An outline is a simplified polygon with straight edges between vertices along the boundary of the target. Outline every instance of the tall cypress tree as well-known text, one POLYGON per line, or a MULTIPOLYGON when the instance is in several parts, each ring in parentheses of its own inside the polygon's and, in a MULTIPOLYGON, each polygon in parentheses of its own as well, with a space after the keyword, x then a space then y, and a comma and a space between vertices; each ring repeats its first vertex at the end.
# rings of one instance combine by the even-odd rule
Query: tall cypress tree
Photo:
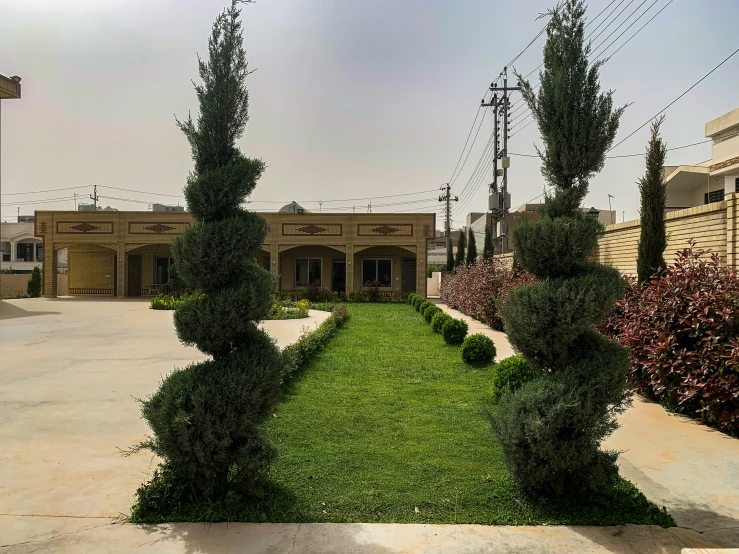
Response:
POLYGON ((462 228, 459 230, 458 247, 455 262, 455 266, 458 267, 464 265, 466 260, 465 248, 466 236, 466 229, 462 228))
POLYGON ((637 269, 639 282, 646 281, 659 270, 665 268, 666 264, 663 256, 667 243, 665 220, 666 198, 666 184, 664 180, 663 171, 666 155, 666 145, 660 136, 660 127, 664 120, 664 115, 653 122, 651 129, 651 134, 646 153, 646 172, 639 182, 639 187, 641 199, 641 234, 638 248, 637 269))
POLYGON ((261 160, 244 157, 235 144, 243 134, 248 118, 247 66, 237 0, 216 19, 208 42, 208 60, 198 60, 201 83, 194 86, 201 110, 196 121, 189 116, 178 124, 190 143, 194 167, 184 191, 190 213, 196 220, 193 226, 174 239, 173 250, 177 274, 202 294, 177 308, 173 319, 179 339, 213 358, 170 373, 155 394, 143 402, 142 414, 154 433, 138 447, 153 450, 186 489, 199 497, 222 498, 229 491, 250 492, 263 476, 274 453, 261 427, 278 400, 282 367, 281 356, 272 339, 256 325, 268 312, 276 280, 255 262, 255 255, 267 234, 267 222, 256 213, 241 208, 266 166, 261 160))
POLYGON ((448 239, 447 246, 447 252, 446 271, 453 271, 455 267, 455 262, 451 239, 448 239))
POLYGON ((486 224, 485 230, 483 252, 483 258, 488 259, 492 257, 494 252, 493 247, 492 236, 492 232, 490 226, 486 224))
POLYGON ((625 383, 628 355, 624 348, 598 333, 595 326, 604 321, 623 291, 624 283, 617 269, 587 260, 604 228, 580 209, 591 177, 603 167, 607 151, 615 138, 623 108, 613 109, 612 92, 600 93, 598 61, 589 65, 590 44, 584 40, 585 8, 582 0, 567 0, 550 13, 540 90, 536 94, 530 83, 520 78, 523 94, 543 137, 542 174, 555 191, 545 199, 538 222, 522 222, 511 232, 517 260, 523 267, 541 279, 539 284, 512 289, 501 309, 510 342, 540 375, 512 393, 506 394, 491 414, 492 427, 502 447, 507 467, 522 484, 535 489, 572 494, 606 487, 617 477, 616 453, 600 451, 600 444, 616 427, 615 414, 624 409, 625 383))
POLYGON ((466 260, 467 264, 472 264, 476 262, 477 256, 476 242, 475 235, 471 227, 468 231, 467 249, 466 260))

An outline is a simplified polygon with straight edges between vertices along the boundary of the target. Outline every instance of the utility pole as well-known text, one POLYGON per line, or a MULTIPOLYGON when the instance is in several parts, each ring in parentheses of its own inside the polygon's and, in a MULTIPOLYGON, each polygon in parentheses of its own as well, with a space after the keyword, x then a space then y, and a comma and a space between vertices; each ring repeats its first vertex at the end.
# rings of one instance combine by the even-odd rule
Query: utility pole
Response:
POLYGON ((519 86, 509 87, 507 79, 507 66, 501 74, 503 78, 503 87, 497 87, 497 83, 492 83, 490 87, 493 97, 490 104, 482 103, 483 106, 493 106, 495 110, 495 148, 493 193, 490 198, 497 200, 495 207, 490 205, 491 211, 496 208, 501 214, 501 253, 508 253, 508 229, 507 220, 510 203, 508 191, 508 169, 510 165, 510 160, 507 149, 507 142, 510 131, 509 127, 510 105, 509 92, 521 90, 519 86), (498 151, 498 121, 501 114, 503 119, 503 143, 502 150, 498 151), (497 180, 498 174, 497 162, 499 158, 502 163, 502 186, 498 194, 497 180), (499 91, 501 93, 500 100, 497 95, 499 91))
POLYGON ((452 248, 450 231, 451 215, 451 207, 450 202, 454 201, 457 202, 459 197, 450 195, 450 184, 448 183, 439 188, 445 192, 439 196, 439 202, 445 202, 445 231, 447 250, 447 257, 452 252, 452 248))
POLYGON ((92 199, 94 203, 94 209, 97 210, 97 204, 98 198, 97 191, 97 187, 98 186, 94 185, 94 191, 93 195, 90 195, 90 199, 92 199))

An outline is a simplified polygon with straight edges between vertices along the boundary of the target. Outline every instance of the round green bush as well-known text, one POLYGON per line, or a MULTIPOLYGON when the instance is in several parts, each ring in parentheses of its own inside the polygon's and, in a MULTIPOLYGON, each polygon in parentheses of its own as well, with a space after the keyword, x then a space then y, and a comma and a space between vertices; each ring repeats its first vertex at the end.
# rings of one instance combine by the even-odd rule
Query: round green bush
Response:
POLYGON ((414 308, 418 311, 421 303, 422 303, 425 299, 419 295, 416 295, 413 300, 412 304, 414 308))
POLYGON ((413 304, 413 303, 415 299, 418 295, 414 293, 409 293, 406 298, 408 304, 414 305, 413 304))
POLYGON ((463 361, 468 364, 490 364, 494 359, 497 351, 493 341, 488 337, 480 332, 466 337, 463 341, 462 345, 461 354, 463 361))
POLYGON ((427 308, 426 309, 423 314, 425 321, 430 324, 434 315, 441 311, 437 306, 432 304, 432 306, 427 308))
POLYGON ((514 391, 518 389, 525 383, 541 375, 541 372, 529 364, 523 356, 515 355, 504 359, 496 365, 493 378, 494 394, 493 392, 494 399, 498 400, 506 391, 514 391))
POLYGON ((440 310, 432 316, 431 323, 431 327, 434 332, 438 333, 442 333, 442 328, 444 324, 447 321, 453 318, 441 310, 440 310))
POLYGON ((464 320, 451 318, 443 324, 442 331, 442 335, 446 343, 452 345, 461 345, 468 331, 468 325, 464 320))
POLYGON ((426 310, 431 307, 435 305, 427 300, 424 300, 419 306, 419 313, 423 316, 426 310))

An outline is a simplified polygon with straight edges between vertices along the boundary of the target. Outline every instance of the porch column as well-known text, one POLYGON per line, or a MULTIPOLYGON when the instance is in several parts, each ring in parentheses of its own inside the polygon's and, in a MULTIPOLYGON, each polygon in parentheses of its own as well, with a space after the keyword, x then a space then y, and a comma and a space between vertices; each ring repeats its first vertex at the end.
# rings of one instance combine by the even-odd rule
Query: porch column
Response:
POLYGON ((732 194, 727 196, 727 203, 726 226, 727 230, 726 245, 727 252, 726 259, 726 266, 735 268, 739 267, 739 258, 737 250, 737 242, 739 239, 739 235, 737 227, 739 226, 739 210, 737 209, 739 204, 739 194, 732 194))
POLYGON ((17 243, 12 241, 10 241, 10 262, 15 262, 17 257, 16 254, 17 243))
POLYGON ((116 294, 119 298, 123 298, 126 296, 127 286, 127 259, 125 243, 120 241, 117 245, 117 260, 116 289, 116 294))
POLYGON ((416 292, 420 295, 427 296, 427 274, 426 253, 419 248, 418 247, 416 257, 417 266, 416 275, 417 279, 416 286, 416 292))
POLYGON ((354 246, 349 244, 346 247, 346 254, 345 258, 346 262, 346 285, 345 287, 346 293, 354 292, 354 278, 355 272, 354 265, 355 267, 354 250, 354 246))
POLYGON ((44 241, 44 259, 42 271, 42 295, 46 298, 57 298, 57 274, 58 270, 57 263, 57 252, 52 242, 47 249, 46 241, 44 241))
POLYGON ((279 248, 278 244, 274 243, 270 245, 270 271, 277 281, 277 290, 281 292, 281 284, 279 276, 280 272, 279 255, 279 248))

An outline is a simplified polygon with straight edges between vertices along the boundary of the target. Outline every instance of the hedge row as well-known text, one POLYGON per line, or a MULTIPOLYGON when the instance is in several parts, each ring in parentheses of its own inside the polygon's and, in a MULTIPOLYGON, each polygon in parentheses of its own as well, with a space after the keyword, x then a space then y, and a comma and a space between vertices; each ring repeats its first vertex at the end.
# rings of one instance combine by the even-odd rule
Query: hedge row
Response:
POLYGON ((734 269, 722 266, 719 258, 695 247, 692 241, 690 246, 677 254, 677 259, 660 277, 638 285, 634 279, 627 278, 627 290, 623 299, 618 302, 616 311, 601 330, 631 350, 631 364, 627 376, 633 388, 640 393, 659 402, 669 409, 688 415, 731 435, 739 436, 739 273, 734 269))
POLYGON ((512 268, 496 258, 494 259, 480 259, 473 264, 463 265, 443 275, 440 291, 440 298, 448 306, 486 324, 495 330, 503 330, 503 321, 498 312, 495 302, 505 300, 509 291, 518 286, 528 284, 535 284, 538 280, 526 271, 512 268))

